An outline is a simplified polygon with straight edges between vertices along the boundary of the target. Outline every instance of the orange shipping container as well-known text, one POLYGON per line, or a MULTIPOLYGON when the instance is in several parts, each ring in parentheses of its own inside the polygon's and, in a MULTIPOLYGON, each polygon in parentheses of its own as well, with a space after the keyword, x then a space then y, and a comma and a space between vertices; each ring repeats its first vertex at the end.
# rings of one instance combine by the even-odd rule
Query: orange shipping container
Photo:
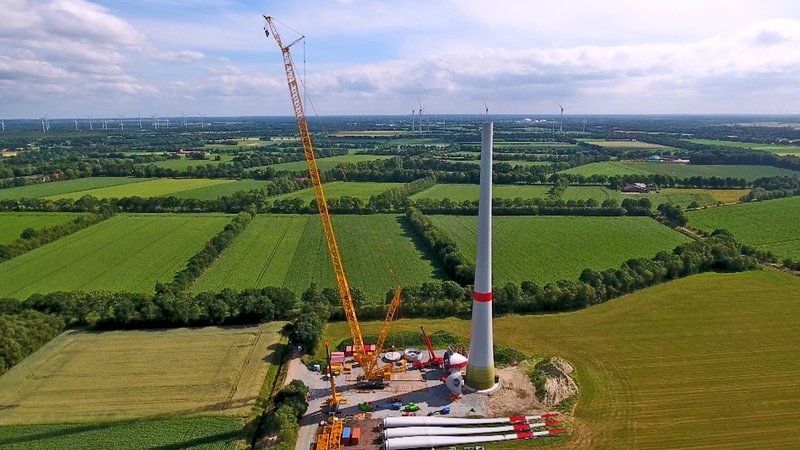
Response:
POLYGON ((359 443, 361 435, 361 428, 353 428, 351 432, 350 443, 352 445, 359 445, 359 443))

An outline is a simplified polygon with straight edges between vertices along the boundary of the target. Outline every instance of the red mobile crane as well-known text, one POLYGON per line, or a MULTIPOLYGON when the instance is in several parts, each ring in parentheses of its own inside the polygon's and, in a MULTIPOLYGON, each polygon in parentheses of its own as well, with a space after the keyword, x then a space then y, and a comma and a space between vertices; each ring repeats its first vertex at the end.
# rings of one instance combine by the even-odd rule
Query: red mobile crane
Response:
POLYGON ((443 367, 444 363, 444 358, 440 356, 437 356, 434 348, 431 341, 427 335, 425 331, 423 326, 419 326, 421 331, 429 352, 429 359, 426 361, 414 361, 413 366, 416 369, 420 369, 434 367, 443 367))

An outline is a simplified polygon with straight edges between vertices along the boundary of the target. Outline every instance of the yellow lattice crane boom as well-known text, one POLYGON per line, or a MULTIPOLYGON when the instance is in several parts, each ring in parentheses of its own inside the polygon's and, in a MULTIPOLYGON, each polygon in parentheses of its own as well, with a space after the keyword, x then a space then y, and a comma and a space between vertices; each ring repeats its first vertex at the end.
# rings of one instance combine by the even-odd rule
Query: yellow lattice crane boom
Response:
POLYGON ((377 377, 379 372, 377 367, 380 351, 388 333, 388 328, 399 305, 401 291, 399 285, 387 314, 387 321, 384 325, 375 354, 368 355, 365 349, 363 338, 353 302, 348 282, 344 270, 340 254, 326 200, 303 105, 297 77, 290 50, 291 46, 303 39, 303 36, 288 44, 284 43, 272 17, 264 16, 269 29, 265 29, 267 36, 271 33, 281 50, 292 103, 307 165, 321 222, 325 237, 345 315, 353 341, 354 351, 354 357, 364 369, 367 378, 377 377))

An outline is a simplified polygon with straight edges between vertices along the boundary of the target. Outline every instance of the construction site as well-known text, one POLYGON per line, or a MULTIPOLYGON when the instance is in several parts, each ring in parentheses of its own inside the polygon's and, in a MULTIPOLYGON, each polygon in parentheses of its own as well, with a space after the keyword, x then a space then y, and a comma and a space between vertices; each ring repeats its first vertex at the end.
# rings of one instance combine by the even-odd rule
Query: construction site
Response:
POLYGON ((480 193, 478 221, 477 252, 469 348, 435 349, 422 326, 420 330, 427 348, 383 349, 393 321, 402 301, 402 288, 397 285, 376 343, 365 342, 339 250, 308 126, 301 90, 290 48, 304 39, 303 35, 289 43, 284 42, 273 18, 264 15, 266 36, 274 38, 282 53, 290 96, 324 234, 352 344, 338 349, 325 342, 326 362, 309 368, 294 359, 287 380, 301 380, 309 389, 309 410, 302 420, 297 449, 338 450, 342 448, 383 448, 387 450, 446 447, 480 449, 482 443, 539 438, 564 433, 554 412, 533 411, 511 417, 487 417, 487 403, 492 395, 501 391, 503 381, 495 371, 492 320, 492 177, 493 124, 486 120, 481 128, 480 193))

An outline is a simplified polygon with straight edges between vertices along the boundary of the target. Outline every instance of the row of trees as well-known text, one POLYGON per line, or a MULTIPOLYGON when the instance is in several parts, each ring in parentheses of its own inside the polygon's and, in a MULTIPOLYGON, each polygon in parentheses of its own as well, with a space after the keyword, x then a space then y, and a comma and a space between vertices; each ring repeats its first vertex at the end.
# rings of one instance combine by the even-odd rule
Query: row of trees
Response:
POLYGON ((371 196, 368 203, 370 209, 377 212, 385 212, 403 210, 409 205, 409 197, 415 194, 434 186, 437 182, 436 177, 430 176, 424 178, 418 179, 399 187, 393 188, 376 195, 371 196))
POLYGON ((29 310, 18 311, 19 307, 16 300, 0 301, 0 375, 29 355, 63 331, 64 327, 63 320, 55 316, 29 310))
MULTIPOLYGON (((513 199, 495 198, 492 206, 493 214, 498 215, 567 215, 604 216, 641 215, 642 211, 636 199, 629 199, 633 201, 631 212, 621 207, 617 200, 607 199, 601 203, 594 199, 580 200, 564 200, 560 198, 537 198, 529 199, 517 198, 513 199)), ((412 207, 428 214, 476 215, 478 211, 478 200, 466 200, 457 203, 447 198, 441 199, 422 198, 409 203, 412 207)))
POLYGON ((475 274, 475 265, 466 259, 450 236, 436 227, 431 220, 424 215, 421 211, 415 208, 408 208, 405 214, 405 218, 419 237, 428 247, 438 260, 440 264, 449 277, 461 284, 469 284, 473 282, 475 274))
POLYGON ((273 450, 293 450, 299 434, 300 420, 308 409, 307 397, 309 389, 301 380, 293 380, 275 394, 269 413, 265 420, 268 434, 274 435, 277 439, 277 444, 269 447, 273 450))
POLYGON ((165 285, 160 283, 156 285, 156 291, 174 290, 181 291, 190 287, 217 258, 252 221, 254 214, 247 211, 241 212, 215 236, 209 240, 201 250, 189 259, 185 268, 176 273, 171 284, 165 285))
POLYGON ((23 301, 6 299, 18 303, 20 310, 28 309, 61 317, 68 327, 88 327, 100 329, 119 329, 173 327, 257 323, 276 320, 286 320, 296 317, 297 300, 293 291, 284 288, 267 287, 259 289, 246 289, 239 291, 227 289, 214 293, 207 292, 194 294, 183 291, 164 289, 154 295, 150 294, 100 291, 88 292, 57 292, 46 294, 35 294, 23 301))
POLYGON ((743 202, 767 200, 782 198, 800 195, 800 177, 796 176, 785 176, 781 177, 776 177, 760 178, 754 181, 753 186, 755 187, 750 192, 741 198, 743 202))
POLYGON ((7 244, 0 244, 0 262, 7 260, 56 240, 90 226, 111 217, 112 213, 106 211, 94 214, 82 215, 66 223, 40 229, 26 228, 21 234, 20 238, 7 244))

